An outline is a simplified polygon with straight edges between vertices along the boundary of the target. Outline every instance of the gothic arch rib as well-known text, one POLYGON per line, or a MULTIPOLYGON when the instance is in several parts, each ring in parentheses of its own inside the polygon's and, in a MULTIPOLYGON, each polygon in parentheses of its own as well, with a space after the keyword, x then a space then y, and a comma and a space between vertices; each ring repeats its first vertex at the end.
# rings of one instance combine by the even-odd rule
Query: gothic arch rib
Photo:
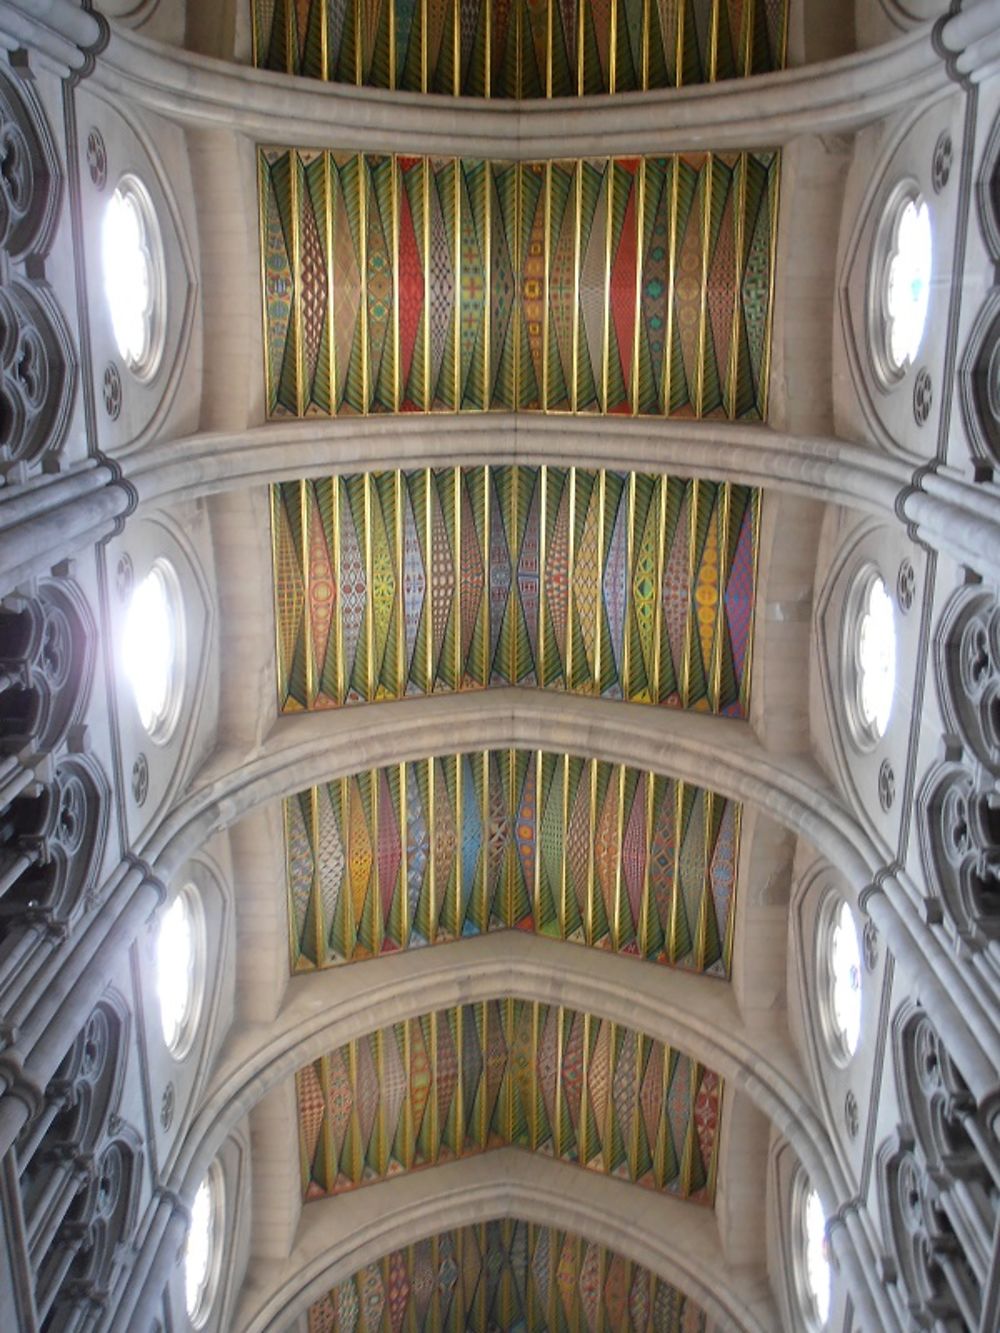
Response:
POLYGON ((237 1327, 244 1333, 279 1333, 335 1284, 392 1250, 450 1227, 508 1217, 564 1229, 600 1243, 648 1269, 695 1300, 722 1327, 762 1333, 775 1327, 775 1315, 765 1282, 749 1286, 743 1273, 737 1276, 722 1254, 711 1213, 692 1210, 670 1198, 643 1200, 640 1226, 633 1192, 622 1182, 588 1173, 565 1180, 572 1167, 502 1149, 484 1158, 434 1167, 415 1176, 399 1177, 366 1194, 312 1206, 294 1256, 288 1263, 261 1264, 238 1312, 237 1327))
POLYGON ((598 951, 512 932, 456 942, 438 949, 413 951, 300 978, 276 1023, 248 1029, 232 1040, 171 1170, 171 1187, 181 1191, 194 1187, 221 1142, 249 1109, 310 1061, 336 1046, 394 1022, 462 1002, 511 997, 533 1000, 588 1012, 664 1041, 705 1064, 746 1095, 793 1144, 813 1176, 831 1196, 844 1184, 829 1138, 816 1113, 789 1046, 770 1030, 751 1027, 741 1019, 730 990, 706 978, 673 974, 598 951))

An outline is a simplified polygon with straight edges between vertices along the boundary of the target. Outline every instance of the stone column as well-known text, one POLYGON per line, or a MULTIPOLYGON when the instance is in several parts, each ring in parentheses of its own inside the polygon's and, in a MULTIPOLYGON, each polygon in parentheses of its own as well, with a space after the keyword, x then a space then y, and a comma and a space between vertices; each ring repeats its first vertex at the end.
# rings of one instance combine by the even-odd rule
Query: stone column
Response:
POLYGON ((24 46, 36 51, 59 73, 65 76, 84 67, 88 52, 101 38, 101 25, 93 15, 82 10, 74 0, 0 0, 0 44, 9 50, 24 46))

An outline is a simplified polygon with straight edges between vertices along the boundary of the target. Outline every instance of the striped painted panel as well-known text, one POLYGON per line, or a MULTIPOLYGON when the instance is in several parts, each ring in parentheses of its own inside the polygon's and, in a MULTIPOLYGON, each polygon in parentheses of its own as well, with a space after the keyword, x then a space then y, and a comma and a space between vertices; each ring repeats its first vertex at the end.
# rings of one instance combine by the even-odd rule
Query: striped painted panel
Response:
POLYGON ((787 0, 534 0, 374 0, 252 0, 254 64, 272 70, 353 84, 420 92, 508 98, 531 98, 645 90, 717 81, 779 69, 785 64, 787 0))
POLYGON ((504 999, 455 1007, 399 1023, 357 1039, 304 1067, 296 1074, 303 1195, 308 1200, 335 1194, 410 1170, 506 1146, 536 1151, 702 1204, 714 1203, 721 1092, 719 1076, 661 1042, 593 1015, 524 1000, 504 999))
POLYGON ((765 419, 779 161, 777 152, 681 154, 665 157, 515 163, 261 148, 259 156, 267 408, 270 417, 445 411, 547 411, 759 421, 765 419))
POLYGON ((499 750, 428 759, 367 771, 307 790, 286 800, 284 810, 292 972, 297 973, 499 930, 522 930, 719 977, 729 977, 740 822, 740 805, 696 787, 621 765, 538 751, 499 750))
POLYGON ((290 712, 431 693, 509 685, 537 686, 739 717, 747 716, 760 494, 752 488, 656 475, 515 465, 362 474, 281 484, 271 488, 280 709, 290 712))
POLYGON ((567 1333, 571 1330, 605 1330, 609 1333, 712 1333, 717 1328, 693 1300, 643 1267, 598 1244, 553 1228, 509 1218, 443 1232, 392 1252, 337 1285, 309 1308, 308 1333, 397 1333, 401 1328, 419 1333, 466 1333, 470 1330, 518 1330, 522 1333, 567 1333))

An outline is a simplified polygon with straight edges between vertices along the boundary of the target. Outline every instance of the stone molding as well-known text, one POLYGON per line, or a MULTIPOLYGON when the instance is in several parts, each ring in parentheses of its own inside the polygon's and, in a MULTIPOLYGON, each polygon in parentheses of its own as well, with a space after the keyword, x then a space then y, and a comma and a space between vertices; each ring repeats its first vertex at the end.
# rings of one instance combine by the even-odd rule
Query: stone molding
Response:
POLYGON ((878 1150, 876 1165, 889 1288, 908 1328, 993 1328, 996 1296, 996 1237, 1000 1216, 996 1197, 998 1097, 977 1105, 945 1041, 918 1003, 904 1002, 893 1022, 893 1057, 900 1102, 900 1122, 878 1150))
POLYGON ((800 437, 766 428, 704 421, 695 429, 683 422, 551 416, 532 419, 500 414, 431 414, 316 421, 277 422, 236 432, 206 433, 147 447, 123 465, 125 476, 109 466, 92 464, 0 501, 0 513, 8 520, 0 537, 0 591, 13 587, 77 549, 112 533, 135 508, 171 504, 274 481, 350 472, 412 467, 511 463, 604 466, 612 456, 617 468, 695 476, 762 486, 908 523, 914 535, 991 579, 1000 565, 1000 499, 970 484, 922 473, 916 490, 911 466, 864 446, 829 438, 800 437))
POLYGON ((85 67, 89 50, 99 42, 102 30, 99 21, 71 0, 0 0, 0 44, 10 50, 27 47, 39 53, 54 70, 65 77, 85 67))
POLYGON ((763 1333, 775 1327, 775 1313, 764 1275, 731 1270, 722 1254, 712 1213, 645 1192, 638 1204, 633 1189, 623 1182, 512 1149, 502 1149, 473 1160, 439 1165, 339 1199, 311 1204, 304 1210, 293 1257, 285 1264, 257 1264, 232 1327, 240 1333, 281 1333, 329 1288, 395 1248, 449 1228, 508 1216, 565 1229, 600 1243, 650 1269, 697 1301, 721 1327, 763 1333))
POLYGON ((966 1077, 978 1094, 993 1086, 1000 1061, 1000 1038, 990 1008, 915 906, 921 896, 898 867, 887 867, 871 838, 862 830, 811 760, 768 755, 745 723, 724 719, 536 690, 510 688, 392 702, 280 719, 252 757, 221 752, 209 763, 187 797, 166 816, 140 850, 166 881, 203 841, 253 808, 333 777, 384 764, 472 749, 534 747, 564 751, 631 765, 698 784, 711 772, 713 788, 725 796, 752 804, 807 841, 842 871, 893 951, 905 976, 923 993, 939 1024, 954 1032, 966 1077))
MULTIPOLYGON (((827 134, 848 131, 948 88, 951 74, 934 41, 934 25, 925 24, 890 44, 814 65, 710 85, 572 99, 505 101, 402 93, 299 78, 239 66, 163 46, 116 26, 95 65, 94 81, 112 96, 192 126, 230 128, 261 142, 375 151, 426 152, 529 160, 551 157, 775 146, 803 134, 827 134)), ((965 44, 980 34, 981 24, 951 29, 952 49, 975 62, 981 50, 965 44)), ((991 0, 980 0, 975 10, 989 10, 991 0)))

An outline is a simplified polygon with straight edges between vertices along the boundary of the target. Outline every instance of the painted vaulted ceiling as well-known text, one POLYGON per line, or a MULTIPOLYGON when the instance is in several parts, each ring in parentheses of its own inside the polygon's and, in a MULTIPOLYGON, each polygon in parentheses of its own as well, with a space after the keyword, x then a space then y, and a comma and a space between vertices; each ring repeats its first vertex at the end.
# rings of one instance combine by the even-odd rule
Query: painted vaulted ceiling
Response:
POLYGON ((272 415, 331 415, 421 411, 563 411, 762 420, 765 413, 778 165, 777 152, 680 154, 664 157, 521 163, 269 149, 259 151, 268 412, 272 415))
MULTIPOLYGON (((765 421, 779 165, 775 151, 525 163, 261 147, 258 157, 267 411, 271 418, 477 411, 578 413, 699 419, 765 421)), ((348 474, 277 484, 271 490, 278 701, 283 714, 495 686, 530 686, 740 718, 748 717, 761 495, 749 486, 609 469, 495 464, 348 474)), ((708 790, 588 757, 505 748, 390 765, 310 788, 283 803, 292 974, 485 933, 522 930, 725 979, 730 975, 741 809, 708 790)), ((595 1015, 511 997, 457 1006, 371 1032, 303 1067, 295 1076, 303 1199, 316 1200, 418 1168, 506 1146, 535 1151, 713 1207, 722 1080, 682 1052, 595 1015)), ((454 5, 260 4, 254 12, 258 63, 351 81, 507 95, 671 84, 772 67, 783 44, 784 7, 778 0, 544 6, 462 0, 454 5)), ((704 1314, 660 1281, 587 1243, 509 1221, 441 1236, 366 1269, 312 1308, 311 1328, 705 1328, 704 1314)))
POLYGON ((296 973, 500 930, 523 930, 724 978, 729 977, 741 807, 713 793, 629 767, 561 754, 501 749, 374 769, 302 792, 284 802, 292 972, 296 973))
POLYGON ((354 1040, 301 1069, 296 1076, 303 1196, 307 1201, 346 1191, 407 1171, 507 1146, 534 1151, 702 1204, 714 1203, 722 1083, 718 1075, 661 1042, 596 1016, 527 1000, 503 999, 459 1006, 401 1022, 354 1040))
POLYGON ((650 89, 705 82, 780 69, 784 63, 786 0, 421 0, 253 0, 254 63, 265 68, 355 84, 428 92, 501 97, 538 97, 650 89))
POLYGON ((281 484, 272 489, 279 704, 285 712, 495 685, 532 685, 739 717, 747 716, 760 496, 752 488, 651 475, 527 466, 500 466, 390 472, 281 484))
POLYGON ((712 1333, 713 1326, 695 1303, 644 1268, 603 1247, 567 1232, 509 1219, 447 1231, 392 1253, 335 1287, 309 1310, 308 1333, 394 1333, 402 1328, 419 1333, 466 1333, 468 1329, 521 1331, 527 1333, 712 1333))

